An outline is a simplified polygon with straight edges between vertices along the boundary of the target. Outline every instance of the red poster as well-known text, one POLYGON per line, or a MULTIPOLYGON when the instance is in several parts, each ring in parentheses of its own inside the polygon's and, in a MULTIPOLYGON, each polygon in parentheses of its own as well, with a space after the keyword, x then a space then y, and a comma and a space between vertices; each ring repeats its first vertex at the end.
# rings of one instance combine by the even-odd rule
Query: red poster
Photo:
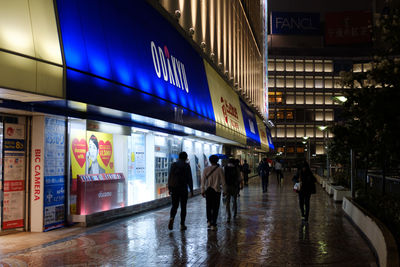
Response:
POLYGON ((372 24, 372 13, 369 11, 350 11, 346 12, 334 12, 326 13, 325 20, 325 43, 329 45, 356 44, 367 43, 371 42, 371 32, 370 28, 372 24))

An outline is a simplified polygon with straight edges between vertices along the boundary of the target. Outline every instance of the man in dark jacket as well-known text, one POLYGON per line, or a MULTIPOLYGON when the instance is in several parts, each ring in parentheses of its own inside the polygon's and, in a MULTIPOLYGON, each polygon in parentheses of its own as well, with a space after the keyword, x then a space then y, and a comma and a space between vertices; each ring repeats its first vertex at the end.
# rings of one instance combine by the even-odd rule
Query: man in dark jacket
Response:
POLYGON ((188 157, 187 152, 181 152, 179 155, 179 160, 171 165, 168 181, 168 187, 172 202, 172 207, 170 213, 170 218, 168 226, 169 230, 172 230, 175 216, 180 202, 181 210, 181 230, 186 230, 187 228, 185 225, 186 212, 186 208, 188 197, 188 187, 193 197, 193 183, 190 165, 186 161, 188 157))
POLYGON ((250 172, 249 164, 248 164, 246 160, 244 160, 244 164, 242 166, 242 170, 244 182, 245 187, 246 186, 248 186, 248 176, 250 172))
POLYGON ((269 181, 269 175, 270 169, 269 164, 267 158, 264 158, 258 167, 259 176, 261 177, 262 183, 262 187, 263 193, 267 192, 267 189, 269 181))

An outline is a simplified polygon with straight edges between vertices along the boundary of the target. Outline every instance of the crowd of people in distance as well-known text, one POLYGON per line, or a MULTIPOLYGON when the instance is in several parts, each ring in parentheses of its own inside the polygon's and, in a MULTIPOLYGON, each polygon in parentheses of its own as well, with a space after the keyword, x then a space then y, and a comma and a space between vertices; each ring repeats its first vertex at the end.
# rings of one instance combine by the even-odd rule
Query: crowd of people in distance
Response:
MULTIPOLYGON (((207 225, 212 230, 217 230, 217 221, 222 193, 224 203, 225 203, 227 223, 231 221, 232 216, 237 218, 237 200, 240 195, 240 191, 243 187, 248 185, 248 177, 251 172, 250 167, 245 159, 242 166, 239 159, 230 158, 223 162, 223 167, 217 162, 221 159, 216 155, 211 155, 209 158, 210 165, 204 168, 201 178, 201 194, 206 200, 206 207, 207 225)), ((187 161, 188 157, 187 152, 180 152, 178 161, 173 163, 171 166, 168 179, 168 187, 172 204, 168 226, 168 229, 172 230, 179 205, 181 209, 180 220, 180 230, 187 230, 185 223, 186 215, 186 208, 189 191, 193 197, 193 184, 191 168, 187 161)), ((298 190, 300 209, 303 223, 308 223, 311 194, 315 193, 315 178, 310 169, 307 162, 304 161, 292 179, 295 184, 299 186, 298 190)), ((273 167, 276 174, 277 180, 277 184, 281 185, 283 177, 283 169, 282 162, 278 159, 274 162, 265 157, 258 165, 257 170, 261 183, 263 193, 267 193, 270 173, 273 167)))

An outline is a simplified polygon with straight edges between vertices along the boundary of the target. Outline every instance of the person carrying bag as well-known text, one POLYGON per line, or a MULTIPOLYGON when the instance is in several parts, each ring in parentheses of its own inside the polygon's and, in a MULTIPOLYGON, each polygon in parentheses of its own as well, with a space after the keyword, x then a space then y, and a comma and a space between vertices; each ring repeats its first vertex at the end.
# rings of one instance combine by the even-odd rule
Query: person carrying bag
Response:
POLYGON ((223 170, 219 167, 217 163, 219 159, 217 155, 210 155, 209 159, 211 166, 206 167, 203 172, 201 180, 201 192, 202 196, 206 198, 206 205, 207 223, 209 227, 213 230, 217 230, 217 220, 220 202, 221 192, 221 187, 225 186, 225 182, 223 170))
POLYGON ((302 222, 308 223, 309 214, 310 210, 310 201, 311 195, 316 193, 316 179, 311 170, 307 162, 305 160, 301 166, 298 170, 297 174, 293 177, 293 181, 295 182, 293 190, 298 193, 299 197, 299 204, 302 218, 302 222))

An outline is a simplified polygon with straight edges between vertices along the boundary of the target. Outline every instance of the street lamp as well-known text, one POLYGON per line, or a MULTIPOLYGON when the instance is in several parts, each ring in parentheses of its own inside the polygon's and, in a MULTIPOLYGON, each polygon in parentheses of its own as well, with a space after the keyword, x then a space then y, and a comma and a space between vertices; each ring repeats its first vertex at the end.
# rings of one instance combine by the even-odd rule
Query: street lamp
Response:
POLYGON ((332 100, 341 104, 345 103, 347 100, 348 99, 344 96, 334 96, 333 95, 332 100))
POLYGON ((327 176, 328 180, 330 177, 330 171, 328 151, 327 147, 327 143, 328 131, 325 130, 327 130, 328 126, 318 126, 317 128, 321 131, 323 132, 324 144, 324 148, 326 155, 326 160, 327 176), (326 136, 325 137, 325 133, 326 131, 326 136))
POLYGON ((310 142, 310 138, 308 136, 304 136, 303 139, 306 141, 303 141, 303 144, 306 144, 307 142, 307 158, 309 165, 310 163, 310 149, 311 151, 310 142))

